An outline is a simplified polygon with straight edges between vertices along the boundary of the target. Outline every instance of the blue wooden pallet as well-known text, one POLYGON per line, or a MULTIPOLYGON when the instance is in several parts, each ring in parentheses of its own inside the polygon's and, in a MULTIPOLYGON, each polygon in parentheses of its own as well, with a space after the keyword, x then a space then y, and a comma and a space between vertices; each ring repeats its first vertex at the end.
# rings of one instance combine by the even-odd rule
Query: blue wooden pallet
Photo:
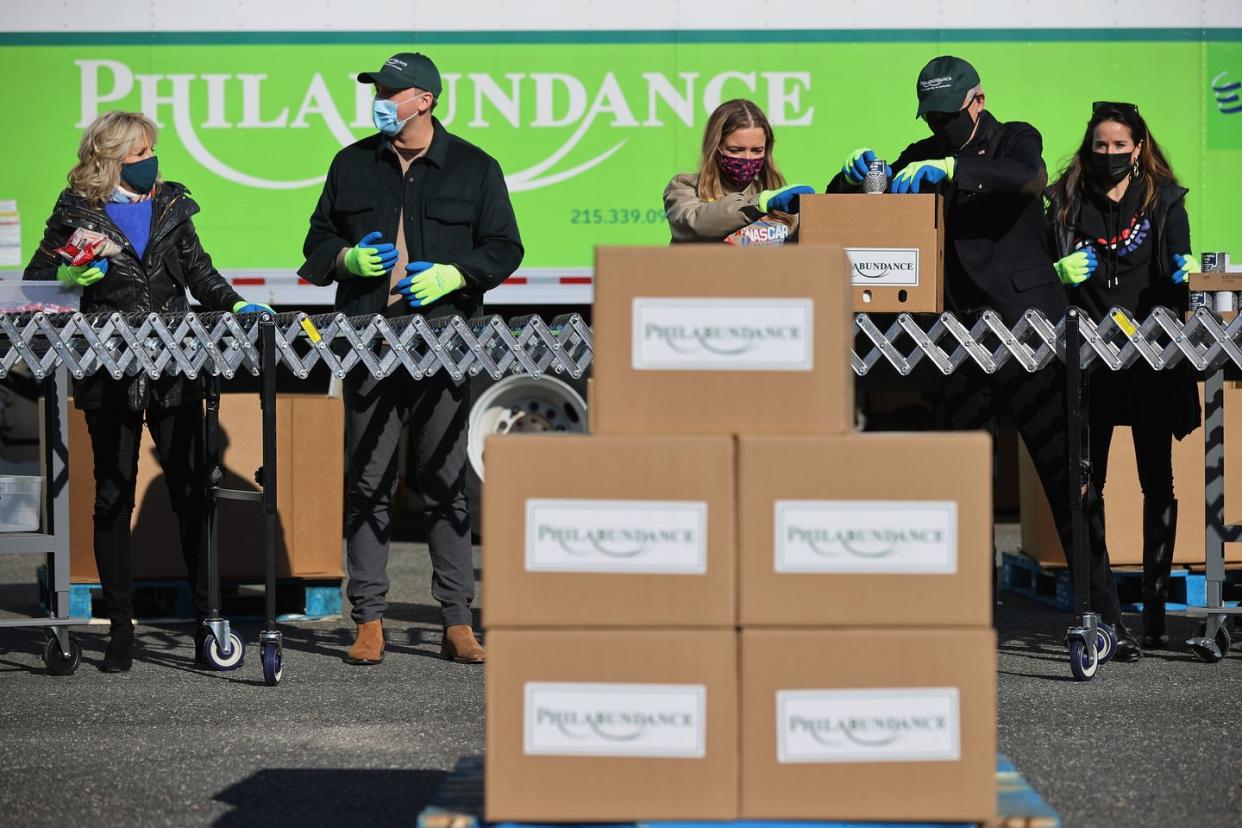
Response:
MULTIPOLYGON (((496 828, 545 828, 539 823, 484 823, 481 816, 484 803, 483 756, 475 755, 461 758, 454 769, 442 783, 431 805, 419 814, 417 828, 482 828, 486 824, 496 828)), ((997 755, 998 815, 985 824, 984 828, 1060 828, 1060 817, 1030 786, 1007 757, 997 755)), ((760 828, 765 825, 774 828, 956 828, 974 828, 963 823, 925 823, 737 821, 727 822, 663 822, 650 821, 634 823, 583 824, 561 823, 547 828, 760 828)))
MULTIPOLYGON (((342 611, 341 579, 277 579, 277 621, 317 620, 341 616, 342 611)), ((134 605, 139 619, 193 619, 195 615, 191 591, 187 579, 148 579, 134 581, 134 605)), ((239 587, 251 585, 249 581, 226 581, 221 584, 224 615, 234 619, 261 618, 264 611, 261 585, 255 594, 241 594, 239 587)), ((102 617, 102 592, 98 583, 73 583, 70 588, 70 615, 76 617, 102 617)), ((47 583, 46 566, 39 566, 40 602, 45 602, 47 583)))
MULTIPOLYGON (((1066 612, 1073 610, 1074 600, 1071 579, 1068 569, 1047 569, 1023 554, 1002 553, 1000 588, 1066 612)), ((1206 575, 1179 567, 1171 573, 1167 609, 1176 610, 1206 606, 1206 575)), ((1112 571, 1123 610, 1130 612, 1142 611, 1141 590, 1142 571, 1121 569, 1112 571)), ((1226 578, 1226 598, 1229 599, 1235 585, 1242 588, 1242 573, 1229 571, 1226 578)), ((1240 601, 1235 599, 1223 601, 1226 606, 1236 606, 1240 601)))

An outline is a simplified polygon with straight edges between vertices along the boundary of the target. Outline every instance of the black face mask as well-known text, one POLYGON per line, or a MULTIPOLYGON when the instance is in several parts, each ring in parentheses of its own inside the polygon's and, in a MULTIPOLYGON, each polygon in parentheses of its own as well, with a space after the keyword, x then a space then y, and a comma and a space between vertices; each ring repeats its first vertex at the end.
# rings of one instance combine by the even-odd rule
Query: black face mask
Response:
POLYGON ((966 108, 959 111, 953 116, 939 120, 933 125, 929 122, 929 128, 947 151, 955 152, 963 147, 969 140, 974 130, 976 122, 966 108))
POLYGON ((1091 152, 1088 157, 1087 169, 1090 176, 1097 184, 1110 187, 1117 184, 1131 173, 1133 165, 1130 153, 1109 153, 1091 152))

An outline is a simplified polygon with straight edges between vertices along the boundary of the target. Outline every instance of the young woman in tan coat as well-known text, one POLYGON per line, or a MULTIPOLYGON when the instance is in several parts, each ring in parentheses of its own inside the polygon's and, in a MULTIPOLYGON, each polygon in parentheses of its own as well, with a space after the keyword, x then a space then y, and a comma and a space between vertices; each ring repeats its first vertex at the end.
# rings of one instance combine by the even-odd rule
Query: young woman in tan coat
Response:
POLYGON ((699 172, 677 174, 664 191, 664 202, 673 243, 696 242, 725 242, 740 245, 773 245, 796 240, 798 200, 802 194, 814 194, 814 188, 804 185, 787 186, 772 156, 774 132, 762 110, 750 100, 736 99, 720 104, 712 114, 706 126, 699 172))

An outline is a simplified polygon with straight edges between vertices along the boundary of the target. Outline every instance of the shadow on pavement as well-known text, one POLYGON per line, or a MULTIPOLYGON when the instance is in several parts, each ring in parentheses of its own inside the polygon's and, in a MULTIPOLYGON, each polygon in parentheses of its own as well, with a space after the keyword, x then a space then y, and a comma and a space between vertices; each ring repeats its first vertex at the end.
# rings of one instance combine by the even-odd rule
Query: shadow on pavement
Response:
POLYGON ((226 828, 238 826, 271 825, 413 825, 418 814, 429 802, 447 773, 441 770, 355 769, 264 769, 217 794, 214 799, 234 808, 213 824, 226 828))

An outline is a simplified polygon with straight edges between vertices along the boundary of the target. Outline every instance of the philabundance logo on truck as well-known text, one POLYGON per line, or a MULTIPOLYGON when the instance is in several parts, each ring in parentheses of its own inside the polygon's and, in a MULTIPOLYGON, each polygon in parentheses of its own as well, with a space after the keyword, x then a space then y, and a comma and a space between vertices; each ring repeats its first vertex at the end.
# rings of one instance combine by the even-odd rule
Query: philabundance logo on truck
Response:
POLYGON ((957 503, 953 501, 805 500, 777 500, 774 505, 774 569, 781 573, 895 574, 955 574, 957 570, 957 503))
POLYGON ((611 500, 593 499, 531 499, 526 500, 525 569, 534 572, 557 572, 700 575, 707 573, 707 502, 697 501, 611 500))
POLYGON ((655 758, 702 758, 706 753, 706 711, 707 689, 704 685, 528 682, 524 687, 524 754, 531 755, 642 757, 655 758))
POLYGON ((909 761, 959 761, 961 730, 958 687, 933 687, 929 688, 886 688, 777 690, 777 758, 780 763, 884 762, 909 761))
POLYGON ((851 281, 854 286, 917 286, 919 282, 919 248, 852 248, 846 247, 845 251, 851 265, 851 281))
POLYGON ((813 367, 813 300, 809 298, 777 299, 749 298, 670 298, 636 297, 632 304, 632 367, 637 370, 742 371, 810 371, 813 367))

